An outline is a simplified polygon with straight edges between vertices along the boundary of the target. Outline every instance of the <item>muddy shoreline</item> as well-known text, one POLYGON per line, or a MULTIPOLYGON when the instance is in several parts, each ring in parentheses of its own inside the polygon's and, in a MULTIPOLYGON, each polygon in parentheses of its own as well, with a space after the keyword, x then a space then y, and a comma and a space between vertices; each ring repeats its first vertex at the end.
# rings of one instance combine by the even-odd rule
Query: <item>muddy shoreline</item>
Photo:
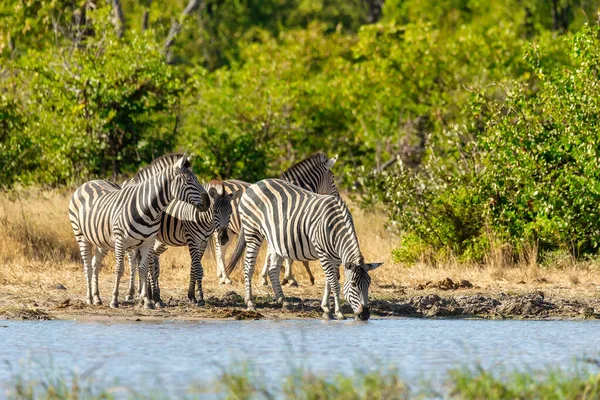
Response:
MULTIPOLYGON (((0 319, 35 320, 49 320, 53 319, 87 321, 117 321, 213 320, 218 319, 233 320, 321 318, 320 299, 312 298, 287 297, 288 305, 285 309, 269 297, 256 297, 257 312, 246 311, 242 296, 233 291, 229 291, 224 295, 207 297, 205 307, 195 307, 184 300, 166 299, 166 308, 151 310, 143 309, 132 302, 123 302, 119 309, 111 309, 106 306, 89 306, 80 299, 69 297, 63 300, 51 300, 30 304, 0 304, 0 319)), ((511 294, 501 293, 495 294, 473 293, 433 293, 408 296, 388 297, 377 297, 370 300, 371 317, 378 318, 400 317, 421 318, 469 318, 492 319, 595 319, 600 318, 600 299, 568 299, 546 296, 542 290, 527 293, 511 294)), ((346 304, 342 309, 347 317, 351 317, 351 309, 346 304)))

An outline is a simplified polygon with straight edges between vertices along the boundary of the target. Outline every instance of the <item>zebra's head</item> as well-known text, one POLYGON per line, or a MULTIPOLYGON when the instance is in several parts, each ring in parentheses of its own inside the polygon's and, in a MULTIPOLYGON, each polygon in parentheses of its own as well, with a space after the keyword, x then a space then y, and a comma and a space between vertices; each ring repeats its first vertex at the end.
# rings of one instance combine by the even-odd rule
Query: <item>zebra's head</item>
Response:
POLYGON ((370 318, 370 314, 368 304, 368 292, 371 279, 368 272, 381 266, 384 263, 358 264, 349 263, 345 265, 345 270, 344 297, 351 306, 356 319, 365 321, 370 318))
POLYGON ((197 207, 202 212, 209 210, 210 202, 208 194, 204 188, 190 169, 191 165, 190 157, 188 157, 185 153, 176 163, 173 167, 175 172, 175 179, 173 179, 170 186, 170 190, 173 197, 197 207))
POLYGON ((240 196, 241 191, 237 191, 230 194, 227 193, 224 187, 220 182, 210 187, 208 193, 212 201, 212 208, 214 220, 214 229, 218 234, 219 240, 221 245, 225 245, 229 240, 227 231, 232 211, 232 202, 240 196))
POLYGON ((321 194, 332 195, 337 195, 339 196, 337 188, 335 184, 335 176, 331 170, 338 158, 337 153, 334 157, 330 158, 324 157, 325 159, 321 166, 320 165, 321 178, 319 181, 318 186, 317 193, 321 194))

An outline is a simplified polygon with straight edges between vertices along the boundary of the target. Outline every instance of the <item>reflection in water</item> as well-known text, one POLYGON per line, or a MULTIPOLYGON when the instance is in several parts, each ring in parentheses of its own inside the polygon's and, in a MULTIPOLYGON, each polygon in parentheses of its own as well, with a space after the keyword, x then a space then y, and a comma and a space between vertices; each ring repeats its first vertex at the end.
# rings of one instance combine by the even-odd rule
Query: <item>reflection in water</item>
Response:
POLYGON ((169 393, 181 391, 192 383, 209 383, 217 375, 235 365, 248 362, 275 383, 296 368, 304 368, 322 374, 349 373, 357 369, 370 370, 382 366, 394 366, 408 383, 427 378, 441 384, 449 369, 479 363, 485 368, 536 369, 548 366, 571 366, 575 357, 600 355, 599 321, 501 321, 467 320, 386 319, 364 323, 310 320, 266 321, 216 321, 141 323, 80 323, 72 321, 2 321, 0 331, 0 383, 8 380, 21 360, 30 359, 42 364, 51 362, 53 368, 81 373, 92 371, 96 378, 110 384, 117 382, 132 388, 156 387, 169 393))

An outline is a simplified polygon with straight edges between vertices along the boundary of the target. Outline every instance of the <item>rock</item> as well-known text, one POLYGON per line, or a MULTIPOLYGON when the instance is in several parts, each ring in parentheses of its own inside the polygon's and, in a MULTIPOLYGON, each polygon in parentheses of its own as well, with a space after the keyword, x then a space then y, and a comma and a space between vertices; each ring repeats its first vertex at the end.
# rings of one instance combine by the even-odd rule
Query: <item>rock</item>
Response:
POLYGON ((54 285, 54 289, 59 290, 67 290, 67 288, 63 285, 59 283, 59 284, 54 285))

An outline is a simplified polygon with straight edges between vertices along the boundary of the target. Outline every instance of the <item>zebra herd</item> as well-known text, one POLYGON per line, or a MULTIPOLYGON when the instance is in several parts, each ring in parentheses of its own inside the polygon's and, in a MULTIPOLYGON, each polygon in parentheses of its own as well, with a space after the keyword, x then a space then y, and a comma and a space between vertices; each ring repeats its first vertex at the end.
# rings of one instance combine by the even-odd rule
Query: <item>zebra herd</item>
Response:
POLYGON ((293 261, 302 261, 314 283, 307 261, 320 260, 326 277, 322 307, 325 318, 344 318, 340 305, 339 266, 344 264, 345 280, 343 292, 357 320, 367 320, 370 316, 368 305, 369 272, 382 264, 366 264, 360 250, 351 214, 338 193, 331 170, 337 159, 318 153, 288 169, 277 179, 266 179, 253 184, 236 180, 214 181, 201 185, 191 170, 191 159, 185 154, 164 155, 138 171, 134 177, 120 185, 104 180, 87 181, 75 191, 69 204, 69 217, 82 257, 86 282, 88 304, 102 305, 98 288, 98 275, 104 258, 109 250, 114 250, 116 259, 115 282, 110 307, 119 307, 119 284, 124 272, 124 259, 127 254, 131 272, 127 300, 132 300, 135 294, 135 275, 139 273, 139 300, 147 308, 164 306, 160 296, 160 256, 169 246, 187 246, 192 260, 187 299, 199 306, 204 306, 202 258, 209 242, 214 241, 217 260, 217 275, 220 283, 231 283, 229 276, 245 251, 244 271, 245 299, 248 309, 255 310, 252 293, 252 277, 261 243, 267 239, 267 255, 262 274, 264 285, 268 274, 277 301, 286 306, 279 278, 280 268, 286 262, 284 282, 297 285, 291 267, 293 261), (233 255, 225 262, 226 247, 232 234, 239 236, 233 255), (330 310, 330 295, 334 300, 335 311, 330 310))

